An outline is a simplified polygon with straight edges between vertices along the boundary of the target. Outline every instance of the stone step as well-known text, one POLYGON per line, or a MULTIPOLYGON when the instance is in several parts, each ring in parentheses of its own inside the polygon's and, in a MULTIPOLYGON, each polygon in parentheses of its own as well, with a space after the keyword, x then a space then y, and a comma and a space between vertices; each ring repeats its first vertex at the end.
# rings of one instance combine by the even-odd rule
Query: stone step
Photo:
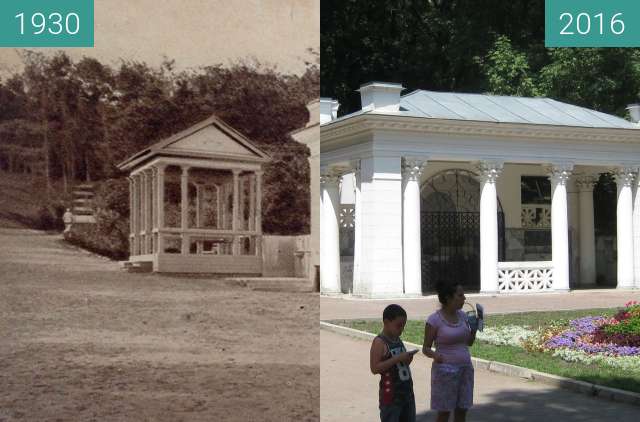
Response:
POLYGON ((95 216, 91 215, 74 215, 74 224, 78 223, 89 224, 95 224, 96 222, 95 216))
POLYGON ((82 214, 83 213, 89 213, 93 214, 93 209, 89 207, 75 206, 73 207, 73 211, 74 215, 76 213, 82 214))
POLYGON ((132 273, 144 273, 153 271, 153 262, 131 261, 126 261, 122 263, 123 270, 132 273))

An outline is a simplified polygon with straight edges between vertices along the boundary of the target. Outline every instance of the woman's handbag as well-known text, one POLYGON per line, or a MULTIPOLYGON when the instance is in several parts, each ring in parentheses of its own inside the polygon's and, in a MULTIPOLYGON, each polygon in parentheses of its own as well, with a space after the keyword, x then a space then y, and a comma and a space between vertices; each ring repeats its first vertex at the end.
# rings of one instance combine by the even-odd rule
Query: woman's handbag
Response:
POLYGON ((471 329, 475 331, 476 330, 483 331, 483 307, 480 305, 475 306, 465 301, 465 305, 469 306, 472 310, 466 311, 466 315, 468 323, 471 329))

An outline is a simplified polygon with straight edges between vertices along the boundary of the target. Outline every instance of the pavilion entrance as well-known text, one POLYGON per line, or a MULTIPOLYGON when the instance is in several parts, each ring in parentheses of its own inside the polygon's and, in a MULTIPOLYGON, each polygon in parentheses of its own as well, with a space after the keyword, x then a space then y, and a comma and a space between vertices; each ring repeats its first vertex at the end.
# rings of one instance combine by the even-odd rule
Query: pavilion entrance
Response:
MULTIPOLYGON (((466 170, 454 169, 441 172, 428 179, 421 187, 421 222, 422 292, 426 294, 433 292, 438 281, 460 283, 466 291, 480 291, 480 213, 479 209, 480 191, 480 184, 476 179, 476 175, 466 170)), ((505 246, 504 213, 498 202, 499 259, 503 261, 505 246)))

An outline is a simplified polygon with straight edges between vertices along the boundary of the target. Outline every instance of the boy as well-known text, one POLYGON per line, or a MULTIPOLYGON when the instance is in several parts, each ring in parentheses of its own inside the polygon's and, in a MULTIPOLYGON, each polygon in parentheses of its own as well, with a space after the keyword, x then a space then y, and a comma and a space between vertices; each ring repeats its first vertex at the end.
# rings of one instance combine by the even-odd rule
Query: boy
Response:
POLYGON ((398 305, 393 304, 386 307, 383 313, 383 330, 372 342, 370 354, 370 365, 372 373, 381 375, 379 395, 379 405, 381 422, 414 422, 416 417, 415 402, 411 374, 409 366, 416 351, 407 352, 400 338, 406 323, 407 315, 404 309, 398 305))

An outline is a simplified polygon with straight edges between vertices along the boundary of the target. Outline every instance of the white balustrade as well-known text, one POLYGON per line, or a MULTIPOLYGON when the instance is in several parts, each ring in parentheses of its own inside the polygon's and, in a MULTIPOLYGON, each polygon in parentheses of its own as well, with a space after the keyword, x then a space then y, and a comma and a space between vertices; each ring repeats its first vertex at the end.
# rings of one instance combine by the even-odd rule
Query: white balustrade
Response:
POLYGON ((528 262, 498 262, 498 288, 500 292, 536 292, 549 290, 553 290, 553 261, 532 261, 528 262))

